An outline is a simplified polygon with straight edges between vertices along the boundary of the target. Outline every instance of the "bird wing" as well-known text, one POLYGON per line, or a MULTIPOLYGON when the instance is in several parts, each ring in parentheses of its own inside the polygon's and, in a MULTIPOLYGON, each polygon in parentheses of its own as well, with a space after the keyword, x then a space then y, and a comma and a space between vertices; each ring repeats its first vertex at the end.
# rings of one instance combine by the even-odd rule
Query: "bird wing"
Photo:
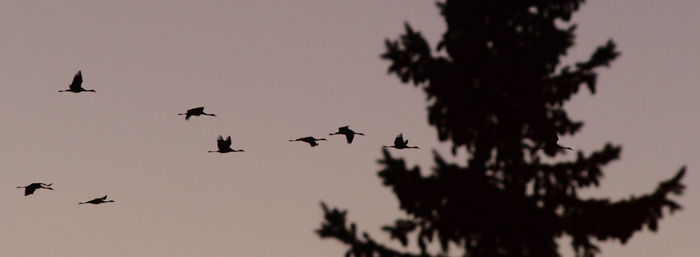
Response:
POLYGON ((344 133, 346 131, 350 131, 349 128, 349 126, 342 126, 344 127, 339 127, 339 129, 338 129, 340 133, 344 133))
POLYGON ((104 196, 100 198, 96 198, 96 200, 101 200, 102 201, 106 200, 107 196, 106 194, 105 196, 104 196))
POLYGON ((232 142, 231 143, 231 138, 232 137, 228 136, 225 141, 226 146, 229 147, 230 147, 232 142))
POLYGON ((217 146, 219 150, 225 149, 227 145, 226 146, 226 142, 221 135, 219 137, 218 135, 217 142, 217 146))
POLYGON ((188 111, 189 114, 190 112, 194 114, 195 113, 199 113, 200 115, 203 111, 204 107, 196 107, 198 108, 193 108, 189 110, 188 111))
POLYGON ((354 133, 349 133, 344 135, 346 135, 347 142, 348 144, 352 143, 352 142, 354 138, 354 133))
POLYGON ((69 88, 72 89, 77 89, 81 88, 81 85, 83 81, 81 71, 79 70, 74 76, 73 80, 70 85, 69 88))
POLYGON ((25 195, 29 195, 33 194, 36 189, 37 188, 31 187, 25 187, 24 195, 27 196, 25 195))
POLYGON ((403 144, 404 142, 402 134, 400 134, 395 138, 394 145, 397 146, 403 144))

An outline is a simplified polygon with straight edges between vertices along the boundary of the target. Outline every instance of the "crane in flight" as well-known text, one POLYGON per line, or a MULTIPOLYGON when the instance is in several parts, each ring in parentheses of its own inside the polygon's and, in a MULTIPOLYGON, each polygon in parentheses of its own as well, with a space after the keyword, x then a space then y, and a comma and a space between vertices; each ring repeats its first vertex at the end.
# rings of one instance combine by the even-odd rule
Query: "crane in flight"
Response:
POLYGON ((316 141, 326 141, 326 139, 324 138, 316 138, 309 136, 308 137, 304 137, 288 141, 293 142, 298 141, 307 143, 312 147, 314 147, 318 145, 318 142, 316 141))
POLYGON ((244 150, 243 149, 239 150, 232 149, 231 146, 231 137, 229 136, 224 140, 222 136, 220 135, 217 139, 217 146, 218 150, 214 151, 208 151, 209 153, 216 152, 220 153, 237 152, 244 152, 244 150))
POLYGON ((406 149, 419 149, 419 147, 415 146, 408 146, 408 140, 404 140, 402 134, 400 134, 395 138, 394 143, 394 145, 390 146, 382 146, 385 148, 406 149))
POLYGON ((354 135, 358 135, 365 136, 363 135, 365 134, 356 132, 350 129, 349 130, 349 126, 342 126, 344 127, 339 127, 337 132, 328 134, 331 135, 345 135, 346 139, 348 144, 351 144, 354 138, 354 135))
POLYGON ((538 149, 543 149, 548 153, 552 153, 556 152, 560 150, 574 150, 570 147, 564 146, 558 144, 559 137, 558 136, 555 131, 545 140, 544 145, 535 148, 535 152, 538 149))
POLYGON ((205 113, 204 111, 204 107, 196 107, 198 108, 193 108, 186 111, 186 113, 180 113, 177 115, 185 115, 185 119, 188 120, 192 116, 198 116, 203 115, 212 116, 216 116, 215 114, 205 113))
POLYGON ((82 87, 82 81, 83 83, 82 74, 80 70, 74 75, 74 76, 73 80, 69 86, 69 89, 65 90, 60 90, 57 92, 71 92, 75 93, 86 92, 95 92, 97 91, 91 89, 87 90, 82 87))
POLYGON ((107 196, 106 194, 105 196, 98 198, 93 199, 89 201, 77 203, 80 204, 95 204, 95 205, 104 203, 113 202, 115 201, 113 200, 106 200, 107 196))
POLYGON ((32 183, 26 186, 19 186, 16 188, 24 188, 24 194, 25 196, 33 194, 37 189, 42 189, 40 188, 52 190, 54 189, 50 187, 53 184, 51 183, 47 184, 43 183, 32 183))

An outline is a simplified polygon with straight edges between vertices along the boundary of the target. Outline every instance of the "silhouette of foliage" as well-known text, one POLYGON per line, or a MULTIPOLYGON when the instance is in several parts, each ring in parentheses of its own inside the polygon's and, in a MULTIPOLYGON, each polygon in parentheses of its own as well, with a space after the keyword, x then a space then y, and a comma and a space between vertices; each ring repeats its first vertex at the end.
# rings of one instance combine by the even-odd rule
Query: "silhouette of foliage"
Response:
POLYGON ((406 247, 413 239, 421 252, 414 253, 380 244, 366 233, 359 237, 354 223, 347 224, 346 212, 322 204, 325 219, 317 233, 323 238, 334 238, 349 246, 346 256, 444 256, 452 245, 464 250, 463 255, 473 257, 520 256, 559 257, 557 239, 565 235, 570 236, 577 256, 594 256, 600 251, 593 240, 618 240, 623 243, 644 227, 656 232, 664 210, 673 212, 682 208, 669 196, 682 194, 684 187, 681 183, 685 168, 650 193, 618 201, 603 199, 584 199, 578 196, 578 190, 598 185, 603 174, 602 167, 620 157, 621 147, 608 143, 598 150, 588 154, 578 150, 573 160, 559 161, 555 158, 567 152, 560 147, 552 147, 559 135, 575 135, 584 123, 570 119, 563 106, 584 85, 592 93, 596 93, 597 79, 596 69, 607 66, 619 56, 615 43, 611 40, 597 48, 589 59, 569 65, 559 63, 574 43, 575 25, 567 25, 584 0, 504 1, 447 0, 436 4, 447 24, 447 29, 434 51, 422 35, 408 24, 399 40, 386 40, 386 51, 381 57, 391 62, 388 72, 424 90, 428 99, 428 122, 437 129, 439 141, 451 141, 453 153, 464 148, 468 154, 466 166, 447 162, 435 152, 435 166, 429 176, 422 175, 418 167, 408 168, 403 159, 394 158, 385 149, 380 163, 384 168, 378 173, 385 186, 392 188, 400 203, 400 208, 409 216, 381 228, 406 247), (426 247, 435 240, 441 247, 441 253, 430 253, 426 247))

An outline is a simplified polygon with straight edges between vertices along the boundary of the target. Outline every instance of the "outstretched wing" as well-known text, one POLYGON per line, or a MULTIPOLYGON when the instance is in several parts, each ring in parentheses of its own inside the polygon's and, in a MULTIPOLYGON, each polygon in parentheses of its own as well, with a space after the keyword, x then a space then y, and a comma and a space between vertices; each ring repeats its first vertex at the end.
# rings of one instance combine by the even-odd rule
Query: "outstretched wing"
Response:
POLYGON ((402 145, 404 142, 402 134, 399 134, 395 139, 394 144, 395 146, 402 145))
POLYGON ((231 138, 229 135, 225 141, 224 141, 226 146, 229 147, 230 147, 232 142, 231 143, 231 138))
POLYGON ((199 114, 203 113, 203 111, 204 107, 196 107, 198 108, 193 108, 189 110, 188 109, 188 113, 197 114, 197 113, 199 114))
POLYGON ((82 81, 83 83, 82 74, 80 70, 74 75, 74 76, 73 80, 69 86, 70 89, 80 89, 81 87, 82 81))
POLYGON ((28 186, 29 187, 25 187, 24 195, 26 196, 29 195, 33 194, 36 189, 36 188, 28 186))
POLYGON ((344 135, 346 135, 347 142, 348 144, 352 143, 352 142, 354 138, 354 133, 349 133, 344 135))
POLYGON ((99 200, 103 200, 102 201, 106 200, 107 196, 107 195, 104 196, 100 198, 96 198, 99 200))

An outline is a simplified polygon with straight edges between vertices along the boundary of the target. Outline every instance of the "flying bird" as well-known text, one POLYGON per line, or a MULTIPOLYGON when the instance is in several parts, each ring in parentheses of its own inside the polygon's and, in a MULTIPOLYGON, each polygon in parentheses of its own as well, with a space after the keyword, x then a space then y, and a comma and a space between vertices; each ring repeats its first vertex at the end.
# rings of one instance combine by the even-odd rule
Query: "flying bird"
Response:
POLYGON ((36 190, 41 188, 46 189, 53 190, 53 188, 49 187, 53 184, 51 183, 47 184, 43 183, 32 183, 26 186, 19 186, 16 188, 23 188, 25 189, 24 194, 25 196, 33 194, 36 190))
POLYGON ((192 116, 208 115, 209 116, 216 116, 215 114, 211 114, 207 113, 204 112, 204 107, 198 107, 196 108, 188 109, 186 113, 180 113, 177 115, 185 115, 185 119, 188 120, 192 116))
POLYGON ((385 148, 405 149, 411 149, 409 148, 415 149, 419 149, 419 147, 415 146, 408 146, 408 140, 404 140, 402 134, 400 134, 395 138, 394 143, 394 145, 392 146, 382 146, 385 148))
POLYGON ((352 143, 353 139, 354 139, 354 135, 358 135, 365 136, 363 135, 365 134, 356 132, 350 129, 349 130, 349 126, 343 126, 338 129, 338 132, 328 134, 331 135, 345 135, 348 144, 352 143))
POLYGON ((235 150, 231 148, 231 138, 232 137, 228 136, 225 141, 221 135, 217 138, 217 144, 218 150, 214 151, 208 151, 209 153, 214 152, 224 153, 233 152, 244 152, 244 150, 235 150))
POLYGON ((86 92, 97 92, 94 90, 87 90, 81 87, 83 80, 81 71, 79 70, 74 76, 73 80, 69 86, 69 90, 60 90, 57 92, 71 92, 75 93, 86 92))
POLYGON ((570 147, 562 146, 558 144, 558 143, 559 138, 555 131, 544 141, 544 146, 537 147, 534 149, 544 149, 546 152, 551 153, 555 152, 559 150, 574 150, 570 147))
POLYGON ((326 141, 326 139, 324 138, 315 138, 310 136, 308 137, 304 137, 293 140, 289 140, 290 142, 299 141, 308 143, 311 147, 314 147, 318 145, 318 142, 316 141, 326 141))
POLYGON ((89 201, 77 203, 80 204, 95 204, 95 205, 103 203, 114 202, 114 200, 106 200, 107 196, 106 194, 104 197, 98 198, 93 199, 89 201))

